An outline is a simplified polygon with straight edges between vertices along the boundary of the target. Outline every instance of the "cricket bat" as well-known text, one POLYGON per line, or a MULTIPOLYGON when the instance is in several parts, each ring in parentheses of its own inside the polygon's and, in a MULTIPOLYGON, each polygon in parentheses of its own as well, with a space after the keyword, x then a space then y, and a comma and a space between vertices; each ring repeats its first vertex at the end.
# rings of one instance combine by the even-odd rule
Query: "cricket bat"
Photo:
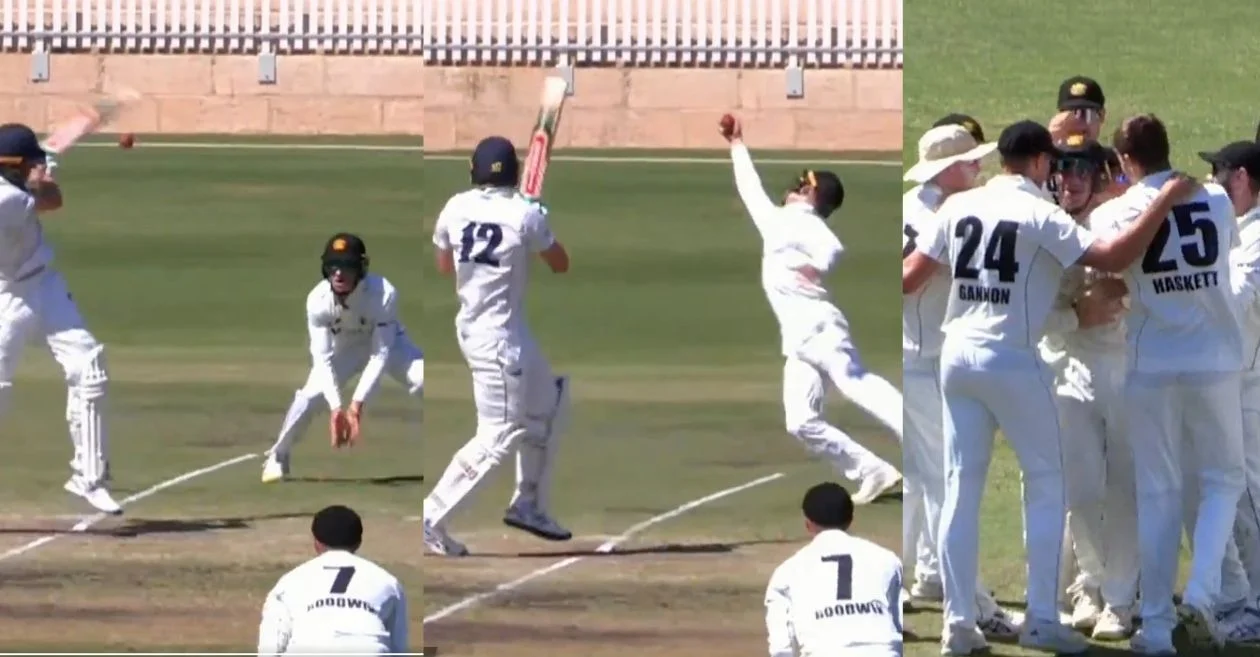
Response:
POLYGON ((547 77, 544 83, 539 114, 531 135, 522 178, 521 193, 530 200, 539 200, 542 195, 543 184, 550 157, 553 141, 557 132, 566 95, 567 85, 564 79, 557 77, 547 77))
POLYGON ((45 150, 54 154, 60 154, 71 148, 84 137, 94 133, 114 122, 126 107, 139 98, 139 94, 131 89, 119 88, 91 105, 79 108, 74 115, 54 127, 42 144, 45 150))

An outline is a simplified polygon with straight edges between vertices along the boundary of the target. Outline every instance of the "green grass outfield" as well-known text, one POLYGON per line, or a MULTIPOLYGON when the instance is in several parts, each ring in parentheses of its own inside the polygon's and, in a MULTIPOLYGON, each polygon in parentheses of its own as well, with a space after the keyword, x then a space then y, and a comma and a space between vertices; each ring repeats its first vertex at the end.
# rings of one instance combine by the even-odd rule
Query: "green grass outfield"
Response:
MULTIPOLYGON (((783 428, 779 332, 759 285, 760 240, 737 196, 726 152, 683 155, 707 161, 681 161, 674 157, 651 161, 574 161, 569 151, 558 151, 548 171, 547 196, 553 229, 572 255, 572 272, 557 277, 535 267, 528 304, 532 328, 556 371, 573 375, 574 415, 559 461, 556 514, 580 536, 609 536, 696 498, 779 471, 785 478, 682 515, 638 536, 637 545, 780 542, 770 550, 737 549, 733 555, 690 556, 686 610, 725 629, 717 646, 731 654, 753 654, 764 641, 760 602, 770 570, 802 541, 798 499, 807 486, 832 476, 828 468, 811 460, 783 428)), ((859 157, 841 153, 810 160, 794 153, 753 153, 777 162, 758 167, 771 194, 789 184, 804 166, 834 162, 849 191, 845 207, 831 223, 848 249, 831 283, 839 305, 847 313, 867 366, 900 384, 894 266, 888 256, 896 238, 898 180, 894 155, 878 165, 843 164, 859 157)), ((426 460, 433 480, 474 428, 469 378, 455 341, 452 323, 457 304, 449 281, 425 274, 423 335, 428 357, 426 460)), ((563 609, 548 609, 550 597, 625 568, 600 559, 557 572, 512 591, 511 602, 493 602, 440 620, 425 629, 432 643, 446 645, 488 640, 516 609, 531 627, 577 627, 563 609)), ((664 655, 690 644, 674 624, 688 621, 662 607, 658 597, 675 584, 662 557, 643 556, 638 585, 606 585, 592 593, 590 626, 652 624, 657 638, 635 645, 634 652, 664 655)), ((434 558, 425 562, 427 614, 551 563, 536 559, 524 566, 493 561, 472 569, 434 558)), ((466 538, 474 551, 501 545, 505 535, 499 522, 512 477, 504 472, 469 511, 453 520, 452 535, 466 538)), ((425 162, 425 236, 446 198, 467 187, 466 154, 425 162)), ((897 461, 898 444, 860 411, 833 397, 829 415, 869 446, 897 461)), ((892 547, 900 545, 900 502, 887 501, 861 510, 860 530, 892 547)), ((550 648, 538 644, 539 654, 619 654, 606 639, 601 653, 586 652, 553 636, 550 648)), ((554 546, 509 538, 512 550, 540 551, 554 546)), ((572 629, 575 638, 596 630, 572 629)))
MULTIPOLYGON (((1166 121, 1174 146, 1175 164, 1197 175, 1208 169, 1193 153, 1254 136, 1260 113, 1260 88, 1255 85, 1256 62, 1260 55, 1254 27, 1260 23, 1260 4, 1244 3, 1215 7, 1162 0, 1112 0, 1108 2, 1007 0, 986 3, 962 0, 907 3, 905 21, 917 36, 907 43, 904 98, 906 105, 905 164, 914 163, 916 141, 936 118, 957 110, 977 117, 992 140, 1006 124, 1026 117, 1045 122, 1054 114, 1058 83, 1072 74, 1096 76, 1106 92, 1109 122, 1104 128, 1104 140, 1125 115, 1152 111, 1166 121)), ((1021 535, 1019 475, 1011 452, 1001 443, 992 468, 984 513, 982 574, 1005 600, 1021 600, 1025 576, 1021 535)), ((937 654, 941 617, 933 611, 910 616, 909 628, 927 639, 907 645, 907 656, 937 654)), ((1025 654, 1005 646, 994 646, 996 655, 1025 654)))

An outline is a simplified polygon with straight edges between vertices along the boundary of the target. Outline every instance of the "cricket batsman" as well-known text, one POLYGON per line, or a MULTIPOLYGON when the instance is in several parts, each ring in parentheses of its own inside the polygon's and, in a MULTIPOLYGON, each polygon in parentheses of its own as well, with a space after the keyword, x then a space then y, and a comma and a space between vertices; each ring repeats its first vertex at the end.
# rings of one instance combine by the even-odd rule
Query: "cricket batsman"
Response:
POLYGON ((108 460, 104 405, 108 381, 103 345, 88 330, 62 276, 52 267, 53 253, 43 234, 42 216, 63 206, 61 190, 49 169, 49 159, 32 128, 21 124, 0 124, 0 413, 7 409, 12 392, 14 372, 23 349, 31 339, 44 341, 63 371, 68 387, 66 416, 75 450, 71 476, 63 487, 104 513, 119 514, 123 511, 106 488, 108 460))
POLYGON ((424 354, 410 339, 398 318, 398 291, 384 276, 369 272, 369 257, 363 239, 350 233, 338 233, 327 241, 321 260, 321 280, 308 295, 306 305, 312 369, 305 384, 295 394, 275 443, 267 452, 262 475, 264 484, 282 480, 289 476, 292 445, 306 430, 322 397, 331 410, 329 431, 333 448, 358 444, 365 405, 375 391, 383 374, 387 372, 416 398, 422 396, 424 379, 424 354), (344 402, 341 389, 356 374, 359 378, 347 408, 344 402))

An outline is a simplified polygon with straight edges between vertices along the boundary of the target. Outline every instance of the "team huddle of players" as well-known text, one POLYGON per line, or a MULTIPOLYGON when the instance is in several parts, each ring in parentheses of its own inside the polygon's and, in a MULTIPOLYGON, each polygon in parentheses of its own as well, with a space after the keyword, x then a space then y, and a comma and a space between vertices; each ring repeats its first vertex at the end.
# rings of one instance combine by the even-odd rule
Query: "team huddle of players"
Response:
POLYGON ((1212 175, 1203 183, 1172 170, 1167 127, 1149 113, 1123 119, 1105 146, 1098 141, 1106 120, 1105 97, 1097 80, 1074 76, 1060 85, 1058 113, 1047 126, 1025 120, 1004 128, 996 144, 986 143, 978 122, 961 114, 942 118, 919 142, 920 161, 905 176, 920 185, 906 194, 903 215, 903 332, 907 418, 906 445, 907 514, 905 555, 915 568, 909 599, 944 599, 943 653, 968 654, 985 648, 987 636, 1015 634, 1026 647, 1068 654, 1087 651, 1083 629, 1099 640, 1126 640, 1137 654, 1174 655, 1173 630, 1182 625, 1194 644, 1260 641, 1260 441, 1260 207, 1260 145, 1244 140, 1201 155, 1212 175), (1023 478, 1028 574, 1026 615, 997 632, 977 605, 980 509, 995 433, 1000 430, 1015 452, 1023 478), (1179 600, 1174 596, 1183 530, 1193 552, 1188 582, 1179 600), (1002 173, 982 184, 977 179, 982 161, 997 150, 1002 173))

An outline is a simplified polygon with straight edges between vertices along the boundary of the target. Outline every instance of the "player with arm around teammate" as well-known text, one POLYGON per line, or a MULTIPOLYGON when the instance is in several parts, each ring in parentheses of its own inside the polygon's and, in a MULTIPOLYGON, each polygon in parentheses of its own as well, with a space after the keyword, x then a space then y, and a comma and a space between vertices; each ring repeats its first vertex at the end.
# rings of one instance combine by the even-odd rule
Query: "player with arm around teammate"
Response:
MULTIPOLYGON (((1124 270, 1132 305, 1126 317, 1128 362, 1124 418, 1134 459, 1137 493, 1142 628, 1135 633, 1130 646, 1142 654, 1172 654, 1171 636, 1180 616, 1194 643, 1220 644, 1224 639, 1215 619, 1215 606, 1221 593, 1221 569, 1231 538, 1244 481, 1241 392, 1242 336, 1231 291, 1228 253, 1239 237, 1232 204, 1222 187, 1210 183, 1163 214, 1160 231, 1143 256, 1124 270), (1185 488, 1188 484, 1199 489, 1190 574, 1179 609, 1173 606, 1173 592, 1177 579, 1185 488)), ((1122 231, 1136 224, 1158 195, 1160 186, 1175 177, 1170 164, 1171 149, 1166 128, 1157 117, 1147 114, 1127 118, 1116 130, 1113 143, 1132 186, 1123 195, 1099 207, 1089 218, 1094 231, 1122 231)))
POLYGON ((82 498, 98 510, 112 515, 123 512, 106 487, 108 463, 108 446, 104 407, 109 379, 104 356, 104 347, 87 328, 61 274, 52 267, 53 253, 43 234, 42 215, 60 208, 63 202, 60 187, 47 168, 47 155, 30 127, 18 124, 0 125, 0 414, 9 406, 14 374, 20 356, 30 340, 43 340, 62 369, 68 386, 66 417, 75 449, 71 476, 64 485, 65 490, 82 498))
POLYGON ((1086 639, 1058 622, 1058 573, 1065 510, 1061 441, 1056 410, 1052 394, 1052 378, 1036 352, 1065 267, 1078 263, 1108 271, 1120 271, 1139 256, 1155 234, 1163 213, 1192 184, 1178 178, 1159 196, 1160 204, 1113 240, 1099 240, 1054 204, 1045 188, 1057 150, 1047 129, 1031 120, 1008 125, 997 142, 1004 173, 980 188, 952 196, 938 211, 937 230, 903 261, 903 293, 921 288, 943 262, 951 267, 951 287, 944 328, 941 362, 946 454, 946 496, 940 533, 945 595, 942 647, 944 654, 970 654, 988 646, 976 625, 975 600, 981 503, 996 430, 1000 429, 1015 451, 1023 475, 1028 561, 1028 607, 1019 642, 1024 647, 1073 654, 1087 650, 1086 639))
POLYGON ((516 452, 518 485, 503 519, 505 524, 547 540, 566 541, 573 535, 550 516, 552 482, 558 441, 568 421, 569 378, 554 375, 527 325, 524 303, 530 260, 537 254, 555 274, 568 272, 569 260, 566 250, 551 232, 545 207, 519 194, 520 165, 514 146, 504 137, 489 137, 477 144, 472 157, 470 177, 474 187, 451 198, 441 212, 433 230, 437 269, 444 275, 454 275, 460 307, 455 320, 458 342, 471 371, 477 418, 476 434, 460 449, 424 503, 425 544, 432 553, 456 556, 467 555, 467 548, 446 533, 448 518, 467 503, 502 461, 516 452))
POLYGON ((721 124, 720 132, 730 143, 737 191, 763 240, 761 275, 763 289, 780 326, 782 350, 785 357, 783 396, 787 429, 812 453, 827 459, 840 474, 861 484, 853 500, 860 505, 871 502, 900 483, 901 476, 897 469, 827 422, 822 413, 827 383, 875 418, 901 440, 903 417, 902 393, 890 383, 862 366, 850 335, 846 318, 831 301, 824 281, 843 253, 842 245, 824 221, 843 204, 844 189, 839 177, 828 171, 806 171, 787 194, 783 206, 776 205, 765 192, 743 139, 739 121, 721 124))
POLYGON ((285 574, 268 594, 264 603, 259 631, 258 652, 259 657, 289 654, 347 654, 368 655, 409 653, 409 624, 407 599, 400 581, 383 568, 356 553, 362 545, 363 525, 359 515, 345 506, 335 505, 323 509, 314 516, 311 527, 316 556, 285 574))
POLYGON ((903 622, 901 610, 902 568, 900 559, 890 550, 849 533, 854 517, 854 503, 845 489, 837 483, 823 483, 810 488, 803 498, 802 509, 811 541, 777 568, 770 579, 765 595, 766 621, 770 657, 900 657, 903 653, 903 622))
POLYGON ((422 351, 412 343, 398 317, 398 291, 384 276, 369 272, 369 258, 363 239, 349 233, 338 233, 327 241, 321 260, 321 279, 306 297, 306 312, 312 368, 305 384, 297 391, 284 419, 276 441, 266 454, 262 477, 264 483, 280 481, 289 475, 293 443, 304 434, 322 398, 330 410, 330 441, 335 448, 356 444, 360 437, 365 405, 377 389, 381 376, 387 373, 418 398, 423 395, 424 361, 422 351), (354 375, 360 375, 349 405, 345 407, 341 389, 354 375))

